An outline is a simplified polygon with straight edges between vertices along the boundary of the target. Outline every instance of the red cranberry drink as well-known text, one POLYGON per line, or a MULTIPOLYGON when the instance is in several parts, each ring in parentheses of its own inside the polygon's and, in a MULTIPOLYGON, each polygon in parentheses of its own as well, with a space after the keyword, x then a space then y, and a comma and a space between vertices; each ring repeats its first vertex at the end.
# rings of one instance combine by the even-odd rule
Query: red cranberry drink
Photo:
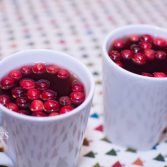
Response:
POLYGON ((159 78, 167 77, 167 40, 161 37, 156 36, 149 34, 139 34, 141 35, 135 34, 131 34, 115 40, 112 43, 108 53, 110 58, 118 65, 123 68, 129 71, 143 76, 159 78))
POLYGON ((79 79, 74 76, 70 71, 59 66, 54 64, 37 63, 25 65, 11 71, 5 76, 0 80, 0 103, 12 111, 22 114, 26 115, 39 117, 56 116, 63 114, 67 112, 71 112, 75 108, 82 104, 85 99, 85 93, 84 86, 79 79))

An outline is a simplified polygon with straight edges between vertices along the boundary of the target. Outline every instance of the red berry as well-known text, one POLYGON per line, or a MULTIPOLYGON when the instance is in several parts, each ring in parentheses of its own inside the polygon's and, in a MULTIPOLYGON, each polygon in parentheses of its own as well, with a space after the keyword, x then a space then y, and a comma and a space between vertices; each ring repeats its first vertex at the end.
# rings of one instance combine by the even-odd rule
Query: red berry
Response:
POLYGON ((63 96, 59 98, 59 101, 60 105, 64 106, 71 105, 71 99, 67 96, 63 96))
POLYGON ((58 102, 54 100, 46 100, 48 101, 44 102, 44 109, 46 113, 56 112, 60 110, 59 109, 60 106, 58 102))
POLYGON ((139 40, 139 35, 135 34, 133 34, 129 36, 129 39, 133 42, 138 42, 139 40))
POLYGON ((145 48, 144 53, 147 59, 151 61, 155 59, 155 51, 152 49, 146 49, 145 48))
POLYGON ((6 106, 7 108, 13 111, 17 112, 19 109, 17 105, 16 104, 11 102, 12 103, 8 103, 6 106))
POLYGON ((16 103, 18 106, 19 107, 23 109, 30 107, 29 106, 29 101, 27 97, 20 97, 16 99, 16 103))
POLYGON ((78 91, 84 91, 84 87, 83 84, 82 84, 78 82, 78 83, 73 84, 72 86, 72 90, 73 92, 78 91))
POLYGON ((1 88, 4 89, 8 89, 12 88, 15 84, 15 80, 13 78, 9 77, 5 77, 4 78, 3 77, 1 81, 0 85, 1 83, 1 88))
POLYGON ((155 72, 153 73, 154 77, 158 78, 162 78, 167 77, 167 75, 163 72, 155 72))
POLYGON ((143 72, 142 75, 145 76, 149 77, 153 77, 153 75, 151 73, 143 72))
POLYGON ((111 50, 109 53, 110 58, 114 61, 117 61, 121 60, 121 55, 118 51, 114 50, 111 50))
POLYGON ((163 51, 158 51, 155 53, 155 57, 160 60, 164 60, 167 56, 167 54, 163 51))
POLYGON ((24 89, 28 89, 26 90, 31 89, 35 87, 35 82, 31 79, 22 79, 20 82, 20 86, 24 89))
POLYGON ((124 64, 120 61, 116 61, 115 63, 119 66, 123 68, 124 68, 124 64))
POLYGON ((9 77, 13 78, 13 79, 17 80, 21 79, 22 75, 23 74, 19 71, 21 70, 13 70, 9 73, 9 77))
POLYGON ((118 39, 114 41, 113 44, 114 48, 117 49, 123 49, 125 44, 124 40, 120 39, 118 39))
POLYGON ((136 53, 138 54, 134 54, 133 59, 132 57, 133 62, 139 65, 142 65, 146 63, 146 59, 145 55, 141 53, 136 53))
POLYGON ((152 36, 148 34, 145 34, 141 36, 140 40, 144 42, 152 43, 153 39, 153 37, 152 36))
POLYGON ((132 44, 130 47, 130 48, 133 53, 137 53, 141 52, 141 50, 140 46, 136 44, 132 44))
POLYGON ((121 53, 122 58, 124 59, 128 59, 128 60, 132 58, 133 54, 131 50, 123 50, 121 53))
POLYGON ((167 41, 166 40, 159 37, 156 37, 153 42, 154 42, 154 45, 160 47, 165 47, 167 45, 167 41))
POLYGON ((49 90, 45 90, 41 93, 40 97, 42 100, 46 100, 55 99, 57 96, 57 92, 56 92, 52 90, 48 89, 49 90))
POLYGON ((47 90, 50 86, 50 82, 49 81, 44 79, 41 79, 37 81, 36 84, 36 88, 42 91, 47 90))
POLYGON ((33 100, 38 99, 40 96, 40 91, 37 89, 29 89, 27 93, 27 95, 28 99, 33 100))
POLYGON ((49 115, 45 113, 46 112, 40 111, 33 111, 32 116, 39 117, 47 117, 49 115))
POLYGON ((20 70, 23 75, 27 75, 32 73, 32 66, 28 65, 24 65, 26 66, 22 66, 20 70))
POLYGON ((25 115, 31 115, 30 111, 26 110, 19 110, 18 113, 25 115))
POLYGON ((76 105, 80 105, 85 99, 85 95, 84 92, 73 92, 70 94, 71 102, 76 105))
POLYGON ((140 45, 141 48, 144 49, 151 49, 152 48, 152 44, 148 42, 141 42, 140 45))
POLYGON ((43 102, 40 100, 34 100, 31 102, 30 109, 31 111, 37 113, 43 111, 43 102))
POLYGON ((58 78, 63 79, 67 79, 70 75, 69 71, 65 69, 59 69, 57 75, 58 78))
POLYGON ((72 111, 74 108, 71 106, 65 106, 60 109, 60 114, 62 114, 72 111))
POLYGON ((57 112, 53 112, 48 115, 50 116, 58 116, 60 114, 57 112))
POLYGON ((25 90, 21 87, 14 87, 12 90, 12 97, 14 98, 23 97, 25 94, 25 90))
POLYGON ((46 65, 46 70, 48 73, 55 74, 58 72, 59 68, 57 65, 49 64, 50 65, 46 65))
POLYGON ((0 104, 4 105, 5 107, 10 101, 10 100, 9 96, 5 95, 0 95, 0 104))
POLYGON ((34 73, 40 74, 45 72, 46 71, 45 64, 41 63, 37 63, 33 65, 32 70, 34 73))

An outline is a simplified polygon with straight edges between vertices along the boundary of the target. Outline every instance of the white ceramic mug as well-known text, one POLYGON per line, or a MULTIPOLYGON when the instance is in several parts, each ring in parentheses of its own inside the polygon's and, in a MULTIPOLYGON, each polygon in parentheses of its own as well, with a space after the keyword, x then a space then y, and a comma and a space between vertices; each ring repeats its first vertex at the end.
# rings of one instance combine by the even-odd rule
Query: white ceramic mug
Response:
POLYGON ((76 166, 86 127, 90 109, 94 90, 94 83, 91 75, 87 68, 75 59, 74 58, 63 53, 53 51, 45 50, 31 50, 16 53, 3 59, 0 63, 0 70, 1 68, 0 78, 7 74, 11 70, 21 66, 25 64, 32 64, 36 62, 40 62, 51 63, 59 65, 67 69, 78 76, 85 86, 86 92, 86 98, 84 102, 78 107, 71 112, 55 117, 50 117, 40 118, 32 117, 15 113, 10 111, 6 108, 0 104, 0 110, 2 117, 1 125, 2 125, 8 133, 7 149, 6 153, 0 153, 0 165, 5 165, 11 167, 68 167, 72 167, 76 166))
POLYGON ((167 126, 167 78, 158 78, 146 77, 139 75, 133 73, 123 69, 117 65, 109 58, 108 53, 109 48, 113 40, 132 34, 150 34, 154 36, 158 36, 167 39, 167 30, 152 26, 146 25, 133 25, 119 28, 111 32, 106 39, 103 48, 103 74, 104 102, 104 108, 105 116, 104 127, 107 137, 115 143, 124 146, 132 147, 140 150, 144 150, 149 149, 159 142, 163 131, 167 126))

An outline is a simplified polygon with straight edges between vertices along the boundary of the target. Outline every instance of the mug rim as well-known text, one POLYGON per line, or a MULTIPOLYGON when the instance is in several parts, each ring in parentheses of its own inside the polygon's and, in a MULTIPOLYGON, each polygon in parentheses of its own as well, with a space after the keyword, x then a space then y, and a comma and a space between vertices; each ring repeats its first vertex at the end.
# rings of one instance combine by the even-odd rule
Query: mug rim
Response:
MULTIPOLYGON (((110 38, 116 34, 119 34, 121 32, 133 29, 141 29, 145 28, 147 29, 145 34, 147 34, 149 29, 154 31, 157 32, 162 32, 167 34, 167 30, 165 28, 161 28, 157 26, 145 24, 135 24, 133 25, 127 25, 119 27, 112 31, 105 37, 102 48, 103 52, 103 60, 104 60, 111 66, 121 73, 130 77, 132 77, 136 79, 142 79, 146 81, 157 82, 165 82, 167 81, 167 77, 163 78, 160 78, 148 77, 137 74, 134 73, 120 67, 115 63, 114 62, 114 61, 110 59, 108 54, 107 47, 108 43, 110 46, 111 44, 110 38)), ((135 33, 131 32, 131 34, 138 34, 137 31, 135 33)))
POLYGON ((9 115, 18 119, 23 120, 29 121, 32 122, 48 122, 57 121, 68 118, 74 115, 75 115, 85 108, 89 103, 92 99, 94 94, 95 85, 94 80, 92 75, 86 66, 83 64, 78 60, 70 55, 60 51, 57 51, 49 49, 26 49, 26 50, 15 52, 17 53, 12 54, 9 56, 7 56, 0 61, 0 64, 7 60, 11 58, 11 56, 14 57, 19 54, 29 53, 36 52, 48 52, 56 55, 56 54, 64 56, 66 58, 70 59, 76 64, 81 67, 88 77, 90 84, 90 89, 88 92, 88 94, 85 99, 83 103, 79 106, 74 109, 70 112, 61 115, 50 117, 37 117, 24 115, 14 112, 12 112, 4 106, 0 104, 0 109, 4 111, 2 111, 0 111, 1 112, 5 111, 4 112, 9 115))

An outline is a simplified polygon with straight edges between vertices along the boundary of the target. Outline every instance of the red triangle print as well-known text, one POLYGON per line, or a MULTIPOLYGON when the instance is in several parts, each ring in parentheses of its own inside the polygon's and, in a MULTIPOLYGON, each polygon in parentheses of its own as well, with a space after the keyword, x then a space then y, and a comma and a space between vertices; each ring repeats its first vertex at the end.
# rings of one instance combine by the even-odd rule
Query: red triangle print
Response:
POLYGON ((143 166, 144 166, 144 165, 143 161, 139 158, 137 159, 133 162, 134 165, 143 166))
POLYGON ((104 128, 103 125, 100 125, 96 127, 95 130, 103 132, 104 128))
POLYGON ((118 160, 114 165, 110 166, 113 167, 123 167, 118 160))

